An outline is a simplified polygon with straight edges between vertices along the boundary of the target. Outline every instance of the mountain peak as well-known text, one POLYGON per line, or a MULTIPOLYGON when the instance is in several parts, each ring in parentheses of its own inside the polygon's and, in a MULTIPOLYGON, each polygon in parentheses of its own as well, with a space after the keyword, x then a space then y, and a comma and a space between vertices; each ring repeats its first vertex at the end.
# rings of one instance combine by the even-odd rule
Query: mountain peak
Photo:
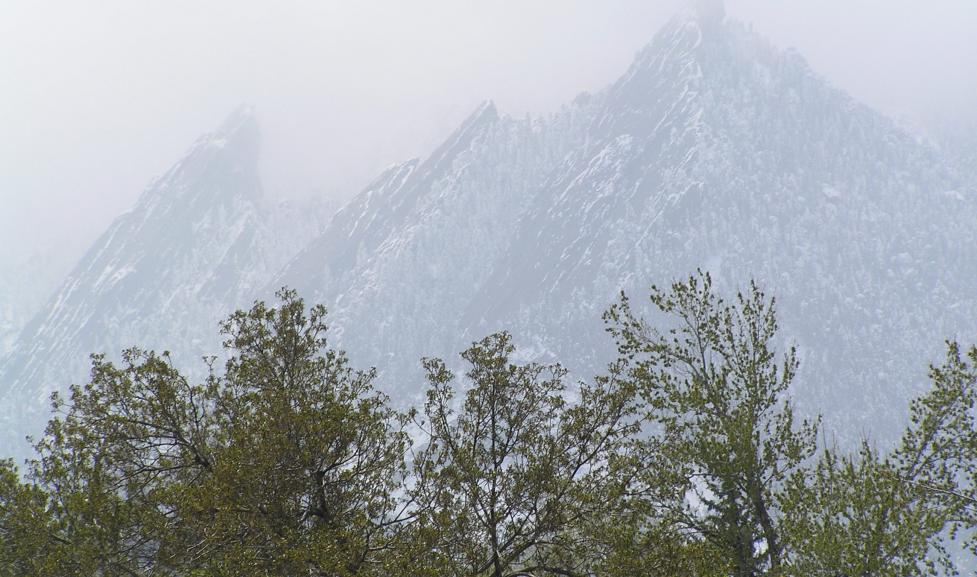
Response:
MULTIPOLYGON (((630 67, 610 88, 610 101, 631 110, 643 108, 649 103, 661 100, 665 86, 678 86, 682 94, 689 93, 684 87, 701 75, 699 63, 701 47, 706 36, 714 37, 718 34, 705 34, 705 30, 719 28, 723 22, 714 12, 711 20, 699 15, 698 5, 715 4, 704 0, 693 0, 654 35, 651 41, 637 53, 630 67)), ((718 11, 722 11, 722 3, 718 2, 718 11)))
POLYGON ((485 100, 472 112, 441 146, 434 151, 425 163, 427 169, 432 171, 446 162, 450 163, 460 150, 468 147, 473 139, 483 132, 486 127, 499 120, 499 114, 492 100, 485 100))
POLYGON ((202 136, 194 148, 205 147, 222 149, 230 146, 235 149, 239 149, 248 156, 256 156, 260 139, 260 132, 253 105, 243 104, 229 114, 217 129, 202 136))
POLYGON ((490 122, 498 119, 499 115, 498 111, 494 103, 490 98, 480 103, 462 124, 464 126, 469 126, 477 124, 483 121, 488 121, 490 122))
POLYGON ((255 111, 255 107, 251 104, 243 103, 227 116, 221 125, 213 134, 224 136, 232 136, 242 131, 252 132, 257 130, 257 123, 255 111))

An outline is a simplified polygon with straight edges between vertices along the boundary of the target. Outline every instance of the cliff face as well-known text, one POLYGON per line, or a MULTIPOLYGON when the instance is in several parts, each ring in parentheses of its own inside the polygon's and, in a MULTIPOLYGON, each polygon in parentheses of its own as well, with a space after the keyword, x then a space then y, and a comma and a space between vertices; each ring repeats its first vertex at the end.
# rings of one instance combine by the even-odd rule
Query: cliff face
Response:
POLYGON ((778 51, 742 27, 724 19, 719 2, 674 20, 655 37, 618 81, 594 95, 582 95, 556 115, 536 120, 513 120, 486 102, 429 158, 390 167, 321 228, 299 208, 268 207, 257 174, 258 135, 254 120, 247 111, 235 115, 218 131, 203 138, 103 235, 23 333, 0 369, 0 411, 10 440, 40 429, 49 392, 84 380, 89 352, 115 353, 130 345, 171 350, 186 367, 219 350, 216 320, 286 284, 330 309, 333 342, 347 349, 355 364, 381 368, 380 386, 405 403, 422 393, 421 356, 452 358, 472 341, 500 328, 512 331, 525 356, 562 362, 582 378, 601 370, 614 353, 600 315, 623 289, 639 304, 651 283, 662 285, 701 269, 711 272, 721 290, 734 291, 753 278, 778 299, 784 339, 798 343, 803 364, 796 394, 804 411, 830 414, 828 425, 844 435, 899 426, 910 396, 925 387, 926 364, 938 355, 945 337, 977 341, 977 190, 938 153, 824 82, 795 53, 778 51))
POLYGON ((38 432, 46 418, 50 393, 86 379, 90 353, 103 351, 113 357, 128 346, 163 349, 194 360, 219 350, 216 321, 237 306, 246 304, 279 264, 268 260, 275 252, 275 242, 267 232, 256 165, 259 146, 258 128, 250 110, 243 109, 231 116, 219 130, 200 138, 180 161, 147 188, 131 211, 118 218, 87 252, 58 290, 20 334, 0 370, 0 394, 5 434, 2 445, 22 447, 23 434, 38 432))
POLYGON ((754 278, 779 299, 784 336, 799 344, 804 364, 797 394, 805 411, 835 414, 832 424, 852 433, 877 422, 900 424, 908 397, 925 386, 926 367, 949 335, 972 340, 977 332, 977 261, 971 257, 977 238, 975 195, 938 153, 826 83, 796 53, 779 51, 741 26, 722 20, 721 4, 673 21, 643 50, 622 78, 598 94, 580 98, 556 116, 538 121, 517 121, 483 107, 430 159, 393 168, 340 212, 325 233, 283 272, 278 283, 294 285, 331 307, 336 337, 357 361, 385 369, 384 384, 406 399, 419 394, 421 355, 454 355, 482 334, 503 328, 512 330, 529 355, 560 359, 582 376, 600 370, 613 353, 599 316, 622 289, 640 298, 651 283, 665 284, 700 268, 711 271, 722 288, 732 291, 754 278))

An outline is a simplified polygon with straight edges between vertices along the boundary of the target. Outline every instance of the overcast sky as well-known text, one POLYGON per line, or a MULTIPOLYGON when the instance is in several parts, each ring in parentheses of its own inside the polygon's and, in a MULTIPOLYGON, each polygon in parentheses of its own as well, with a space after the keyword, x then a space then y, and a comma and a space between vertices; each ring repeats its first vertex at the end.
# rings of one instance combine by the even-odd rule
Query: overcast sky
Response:
MULTIPOLYGON (((623 72, 633 55, 682 3, 678 0, 496 0, 480 2, 453 0, 267 0, 90 0, 0 0, 0 263, 28 257, 37 245, 76 256, 115 216, 129 208, 150 179, 166 170, 200 134, 217 126, 239 103, 254 103, 264 135, 263 171, 267 187, 276 194, 351 194, 387 164, 427 153, 482 100, 492 98, 502 111, 515 115, 547 113, 584 90, 599 90, 623 72)), ((749 23, 780 46, 796 46, 813 68, 856 97, 892 116, 925 129, 944 122, 977 122, 977 0, 727 0, 729 16, 749 23)))

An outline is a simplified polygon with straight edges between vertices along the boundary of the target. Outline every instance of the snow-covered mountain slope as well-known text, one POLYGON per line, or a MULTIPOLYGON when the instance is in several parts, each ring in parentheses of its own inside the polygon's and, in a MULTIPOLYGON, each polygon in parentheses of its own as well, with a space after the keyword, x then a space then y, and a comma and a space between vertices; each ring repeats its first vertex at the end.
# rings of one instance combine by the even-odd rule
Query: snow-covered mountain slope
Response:
POLYGON ((829 85, 792 52, 778 51, 714 7, 673 21, 660 32, 619 81, 598 94, 581 97, 556 116, 536 122, 513 120, 483 106, 429 159, 392 168, 336 215, 328 229, 276 279, 331 307, 336 336, 358 362, 383 368, 387 385, 406 398, 419 393, 418 359, 423 355, 453 355, 480 335, 502 328, 511 329, 530 354, 556 357, 584 375, 601 367, 612 351, 599 316, 622 288, 639 297, 651 283, 664 284, 702 268, 712 272, 721 286, 731 290, 754 278, 779 299, 784 335, 798 342, 805 365, 797 394, 806 410, 829 412, 829 422, 857 432, 877 422, 899 424, 909 395, 925 385, 926 364, 939 353, 944 338, 977 339, 977 199, 938 153, 829 85))
POLYGON ((942 126, 936 130, 936 141, 944 153, 956 166, 969 182, 969 190, 977 192, 977 119, 966 122, 955 123, 951 126, 942 126))
POLYGON ((737 25, 690 20, 674 22, 640 55, 631 70, 602 96, 599 152, 582 157, 528 213, 520 244, 538 246, 532 253, 521 252, 525 264, 507 278, 520 282, 505 316, 521 330, 532 331, 532 319, 567 317, 546 341, 568 359, 586 357, 593 347, 572 340, 569 349, 560 344, 562 334, 595 334, 599 309, 618 285, 640 294, 650 282, 663 284, 698 267, 711 270, 729 290, 755 276, 780 301, 785 334, 799 341, 804 360, 804 387, 796 393, 810 411, 827 410, 830 422, 876 428, 875 423, 900 424, 908 396, 925 383, 926 364, 939 350, 945 337, 977 338, 977 205, 942 159, 883 118, 826 85, 796 54, 779 52, 737 25), (567 302, 587 303, 589 311, 567 314, 567 302))
POLYGON ((8 262, 0 263, 0 360, 4 357, 13 346, 17 335, 56 288, 68 267, 63 258, 45 251, 33 253, 29 258, 16 262, 8 262))
POLYGON ((484 103, 429 159, 393 166, 337 214, 325 232, 301 254, 273 284, 293 286, 309 298, 326 303, 333 312, 334 336, 361 355, 361 361, 386 366, 395 358, 416 366, 420 351, 440 350, 439 343, 458 343, 457 325, 444 325, 442 313, 462 311, 490 275, 492 265, 504 259, 515 232, 516 216, 525 210, 551 167, 559 161, 558 152, 570 147, 560 141, 560 132, 537 123, 500 117, 492 103, 484 103), (359 325, 360 319, 368 319, 369 325, 359 325), (374 344, 369 353, 364 348, 374 344))
POLYGON ((236 308, 246 306, 286 260, 317 231, 312 212, 285 205, 266 206, 257 170, 260 135, 252 112, 245 108, 232 115, 220 129, 199 139, 181 161, 148 187, 131 211, 118 218, 84 256, 55 295, 22 332, 0 371, 1 418, 6 434, 0 444, 16 443, 27 433, 37 432, 45 419, 50 393, 86 379, 90 353, 103 352, 115 357, 122 349, 132 346, 171 351, 184 365, 196 365, 201 355, 220 352, 217 321, 236 308))
POLYGON ((977 339, 977 191, 960 166, 829 85, 792 52, 777 51, 746 28, 725 19, 720 0, 703 0, 697 13, 677 18, 662 30, 616 83, 543 119, 512 119, 486 102, 429 158, 392 166, 319 229, 321 220, 304 206, 272 205, 262 197, 256 166, 258 133, 250 113, 235 114, 222 129, 200 140, 182 161, 149 188, 132 211, 115 222, 21 335, 0 370, 1 445, 40 429, 49 392, 85 378, 89 352, 115 353, 130 345, 171 350, 185 366, 219 349, 215 322, 230 311, 287 285, 330 308, 334 341, 348 350, 355 363, 382 369, 381 386, 404 402, 422 393, 421 356, 453 357, 475 339, 500 328, 512 331, 526 356, 560 360, 582 377, 600 370, 613 353, 600 315, 622 289, 639 302, 650 284, 665 284, 701 268, 712 272, 721 289, 732 290, 755 278, 779 300, 784 338, 798 342, 804 365, 796 393, 806 412, 826 411, 829 425, 846 435, 898 426, 910 395, 925 386, 926 363, 938 356, 944 338, 977 339))

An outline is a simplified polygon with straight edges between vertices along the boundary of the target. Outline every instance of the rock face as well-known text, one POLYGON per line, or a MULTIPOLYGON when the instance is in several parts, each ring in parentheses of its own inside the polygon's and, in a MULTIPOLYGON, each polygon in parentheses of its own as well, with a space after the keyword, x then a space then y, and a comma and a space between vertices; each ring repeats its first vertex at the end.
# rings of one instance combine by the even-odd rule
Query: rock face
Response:
POLYGON ((795 53, 778 51, 740 25, 722 19, 721 2, 672 22, 643 50, 622 78, 599 94, 582 96, 556 116, 538 121, 513 120, 484 105, 429 159, 392 168, 339 213, 325 232, 286 268, 276 284, 290 284, 331 307, 336 336, 358 362, 384 368, 386 384, 408 398, 420 392, 418 360, 422 355, 454 355, 472 340, 501 327, 512 330, 529 355, 559 358, 583 376, 602 367, 612 352, 599 315, 622 289, 641 297, 651 283, 665 284, 701 268, 710 271, 725 290, 734 290, 754 278, 779 299, 784 335, 799 344, 804 366, 797 393, 804 410, 830 412, 842 433, 902 422, 908 397, 925 385, 926 364, 939 354, 944 337, 976 338, 977 328, 977 206, 974 193, 938 153, 825 83, 795 53))
MULTIPOLYGON (((91 247, 53 297, 22 332, 0 370, 0 394, 5 435, 0 445, 18 445, 26 433, 36 433, 45 419, 50 393, 85 380, 91 352, 106 352, 112 357, 130 345, 171 351, 189 366, 203 355, 220 351, 216 322, 236 307, 246 306, 296 248, 288 245, 287 238, 271 230, 280 212, 265 206, 257 170, 259 132, 251 110, 243 108, 230 117, 220 129, 199 139, 181 161, 148 187, 132 210, 118 218, 91 247)), ((302 230, 301 223, 292 222, 288 231, 302 230)))
POLYGON ((510 329, 527 357, 560 360, 582 378, 600 370, 613 354, 600 315, 623 289, 638 302, 653 282, 662 285, 701 269, 711 271, 721 290, 732 291, 754 278, 779 299, 783 336, 799 345, 803 365, 796 392, 803 411, 829 413, 828 424, 844 435, 899 425, 909 396, 925 386, 925 365, 939 354, 944 338, 977 339, 977 191, 939 153, 825 83, 795 53, 778 51, 743 27, 725 19, 718 1, 667 24, 616 83, 593 95, 582 95, 558 113, 540 120, 512 119, 486 102, 430 157, 390 167, 319 230, 302 209, 267 207, 256 172, 257 130, 249 113, 235 114, 221 130, 204 138, 95 244, 57 294, 25 330, 0 371, 2 414, 16 436, 37 429, 48 392, 84 379, 89 351, 116 352, 129 345, 170 349, 189 366, 199 355, 217 352, 216 320, 285 284, 331 309, 333 341, 347 349, 356 364, 381 368, 381 386, 406 403, 422 394, 421 356, 451 357, 492 330, 510 329))
POLYGON ((57 287, 70 263, 46 251, 38 251, 25 260, 0 263, 0 362, 13 347, 19 333, 32 317, 43 305, 46 299, 57 287))

